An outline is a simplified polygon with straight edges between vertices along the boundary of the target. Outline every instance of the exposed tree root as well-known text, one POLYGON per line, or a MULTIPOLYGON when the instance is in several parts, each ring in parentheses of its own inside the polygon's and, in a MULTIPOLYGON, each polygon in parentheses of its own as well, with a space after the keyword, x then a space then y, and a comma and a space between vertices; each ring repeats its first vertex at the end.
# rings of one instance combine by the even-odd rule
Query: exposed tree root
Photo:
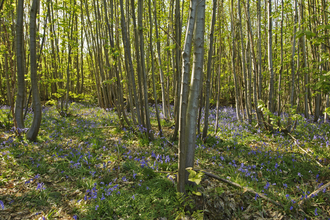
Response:
POLYGON ((250 188, 244 187, 236 183, 220 177, 211 173, 205 171, 201 169, 193 169, 196 171, 200 171, 204 173, 206 175, 221 181, 229 184, 236 187, 243 189, 243 193, 245 192, 249 192, 255 195, 257 195, 261 198, 283 208, 285 207, 280 203, 273 200, 263 195, 258 193, 250 188))

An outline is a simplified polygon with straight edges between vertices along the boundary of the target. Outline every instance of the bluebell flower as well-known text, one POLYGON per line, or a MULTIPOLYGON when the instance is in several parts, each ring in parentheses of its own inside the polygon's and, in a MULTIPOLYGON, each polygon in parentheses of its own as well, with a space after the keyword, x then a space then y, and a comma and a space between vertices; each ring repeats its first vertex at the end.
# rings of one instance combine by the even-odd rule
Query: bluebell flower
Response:
POLYGON ((319 215, 318 214, 317 211, 317 207, 314 212, 315 216, 319 215))
POLYGON ((0 205, 2 210, 4 210, 5 209, 3 201, 0 200, 0 205))
POLYGON ((45 189, 44 184, 45 183, 38 183, 36 190, 44 190, 45 189))

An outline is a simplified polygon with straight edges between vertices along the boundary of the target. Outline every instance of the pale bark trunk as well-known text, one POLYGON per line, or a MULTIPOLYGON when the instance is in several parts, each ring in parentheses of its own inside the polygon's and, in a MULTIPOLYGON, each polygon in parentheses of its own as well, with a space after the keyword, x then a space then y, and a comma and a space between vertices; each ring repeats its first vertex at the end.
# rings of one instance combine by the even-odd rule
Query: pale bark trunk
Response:
POLYGON ((236 50, 235 45, 235 36, 234 23, 233 0, 231 0, 231 26, 232 44, 232 70, 234 79, 235 91, 235 102, 236 112, 236 116, 238 120, 241 120, 240 109, 239 105, 240 103, 239 96, 238 81, 238 77, 236 73, 236 69, 235 62, 236 57, 235 50, 236 50))
MULTIPOLYGON (((123 0, 120 0, 121 19, 122 31, 122 35, 125 53, 125 57, 126 71, 129 73, 126 75, 129 75, 131 83, 132 83, 134 98, 134 100, 137 112, 137 116, 139 125, 141 125, 141 118, 138 100, 137 97, 136 88, 135 83, 134 72, 131 55, 130 48, 130 43, 128 39, 126 25, 123 7, 123 0)), ((132 108, 131 111, 134 111, 132 108)))
POLYGON ((241 48, 242 66, 242 70, 244 78, 245 92, 245 105, 247 116, 249 123, 251 123, 252 119, 250 113, 248 112, 250 112, 248 100, 248 86, 246 70, 246 64, 245 55, 244 50, 245 52, 244 46, 244 42, 242 27, 242 19, 241 8, 241 4, 240 0, 238 0, 239 21, 240 35, 241 48))
MULTIPOLYGON (((175 85, 174 100, 174 109, 175 127, 172 139, 177 141, 177 135, 180 129, 179 127, 180 121, 180 116, 181 118, 179 107, 180 109, 181 101, 181 96, 180 92, 182 91, 181 85, 182 87, 181 71, 180 67, 181 67, 180 63, 181 57, 180 50, 181 52, 181 31, 182 27, 180 19, 180 2, 179 0, 175 0, 175 39, 176 43, 175 54, 175 65, 176 69, 175 74, 176 81, 174 87, 175 85)), ((184 75, 182 72, 182 76, 184 75)), ((184 59, 183 56, 182 59, 184 59)))
POLYGON ((212 19, 211 23, 210 38, 208 56, 207 70, 206 89, 205 100, 206 102, 205 107, 204 126, 203 130, 203 134, 202 138, 205 139, 207 136, 208 126, 208 122, 210 103, 210 93, 211 87, 210 83, 211 73, 211 67, 213 52, 213 37, 214 27, 216 19, 216 14, 217 0, 213 0, 212 19))
MULTIPOLYGON (((149 1, 149 14, 150 26, 149 47, 151 54, 151 60, 152 68, 151 66, 152 72, 153 89, 153 93, 155 102, 156 116, 158 124, 159 135, 162 137, 163 136, 162 131, 160 119, 159 114, 157 98, 156 90, 156 86, 154 70, 154 58, 152 41, 153 23, 152 18, 151 7, 152 5, 150 0, 149 1)), ((164 103, 163 101, 163 111, 164 109, 165 101, 164 103)), ((162 97, 164 97, 162 92, 162 97)), ((156 11, 156 9, 155 7, 155 11, 156 11)), ((155 12, 155 16, 156 16, 156 14, 155 12)), ((158 56, 160 54, 159 52, 158 56)), ((157 38, 158 40, 158 35, 157 38)), ((160 56, 159 59, 160 61, 160 56)), ((156 7, 156 4, 155 6, 156 7)), ((156 22, 156 19, 155 20, 156 22)), ((163 100, 164 102, 164 99, 163 100)))
MULTIPOLYGON (((187 109, 186 120, 185 137, 187 146, 186 159, 186 167, 194 167, 194 157, 196 145, 196 121, 198 109, 198 100, 200 93, 201 87, 201 83, 203 71, 204 49, 204 42, 205 20, 205 0, 202 0, 198 2, 196 10, 196 18, 194 34, 195 35, 194 42, 194 61, 192 71, 189 93, 187 109)), ((186 182, 188 178, 188 174, 186 180, 186 182)))
POLYGON ((259 108, 258 107, 257 88, 257 80, 258 70, 256 58, 254 50, 254 40, 253 35, 250 18, 249 5, 249 0, 247 0, 246 6, 245 9, 247 20, 247 27, 249 36, 250 44, 250 52, 253 66, 254 78, 253 77, 254 85, 254 89, 253 93, 254 99, 254 106, 256 110, 257 119, 259 127, 260 126, 262 126, 261 118, 261 114, 262 114, 259 108))
POLYGON ((294 21, 293 38, 292 48, 291 65, 291 85, 290 102, 291 108, 293 108, 294 102, 294 97, 295 75, 295 66, 294 57, 295 53, 296 39, 296 29, 298 12, 297 5, 297 0, 295 0, 294 3, 295 12, 294 17, 294 21))
POLYGON ((186 130, 186 117, 188 97, 188 82, 190 70, 190 58, 194 28, 196 14, 196 10, 197 0, 190 0, 190 9, 189 14, 184 47, 182 55, 182 76, 180 97, 179 116, 179 141, 178 158, 179 156, 177 187, 178 192, 186 192, 184 187, 186 179, 186 169, 185 171, 186 166, 187 146, 185 128, 186 130))
MULTIPOLYGON (((162 99, 162 108, 165 119, 167 119, 169 118, 167 108, 165 92, 164 77, 162 66, 161 56, 160 49, 160 43, 158 31, 157 14, 157 0, 154 0, 154 17, 155 27, 155 31, 157 42, 157 49, 159 66, 160 78, 161 87, 162 99)), ((151 7, 151 6, 152 5, 148 6, 151 7)))
POLYGON ((142 84, 143 78, 143 74, 141 66, 141 60, 142 58, 140 57, 139 40, 138 30, 136 26, 135 6, 134 4, 135 4, 134 0, 131 0, 132 16, 133 23, 134 29, 135 49, 136 54, 137 66, 138 83, 140 108, 139 107, 140 120, 138 120, 139 124, 140 125, 145 126, 145 117, 144 110, 143 105, 144 107, 143 100, 143 89, 142 84))
POLYGON ((273 69, 272 52, 272 15, 271 6, 272 8, 271 0, 268 0, 268 66, 270 74, 269 92, 268 107, 271 112, 274 112, 274 98, 273 100, 274 94, 274 73, 273 69))
MULTIPOLYGON (((258 24, 258 64, 257 68, 258 74, 258 100, 262 100, 262 59, 261 42, 261 5, 261 0, 258 0, 257 10, 258 24)), ((259 116, 260 117, 262 113, 261 114, 261 110, 259 116)), ((256 104, 257 106, 257 103, 256 104)))
MULTIPOLYGON (((305 117, 308 118, 309 118, 308 98, 308 74, 307 67, 308 69, 307 62, 306 46, 305 44, 306 40, 305 39, 305 35, 303 35, 301 41, 303 54, 304 74, 304 107, 305 117)), ((304 19, 304 0, 300 0, 300 18, 302 22, 304 19)))
MULTIPOLYGON (((282 0, 281 3, 281 52, 280 63, 280 67, 278 83, 278 116, 280 116, 281 112, 281 84, 283 68, 283 29, 284 11, 284 0, 282 0)), ((280 121, 278 121, 278 126, 280 126, 280 121)))
POLYGON ((219 116, 220 95, 221 87, 221 74, 222 56, 222 22, 223 4, 223 0, 221 0, 221 5, 219 9, 220 10, 218 14, 219 18, 219 53, 218 51, 219 57, 219 67, 217 78, 217 86, 216 105, 216 118, 215 133, 217 133, 219 122, 218 124, 219 116))
POLYGON ((145 116, 146 122, 147 134, 149 138, 149 140, 153 140, 154 138, 151 127, 150 119, 150 115, 148 101, 148 96, 147 79, 145 67, 144 45, 143 26, 142 22, 143 10, 143 0, 139 0, 138 5, 138 11, 139 9, 138 17, 139 35, 140 39, 140 43, 141 63, 141 69, 143 78, 144 98, 145 116))

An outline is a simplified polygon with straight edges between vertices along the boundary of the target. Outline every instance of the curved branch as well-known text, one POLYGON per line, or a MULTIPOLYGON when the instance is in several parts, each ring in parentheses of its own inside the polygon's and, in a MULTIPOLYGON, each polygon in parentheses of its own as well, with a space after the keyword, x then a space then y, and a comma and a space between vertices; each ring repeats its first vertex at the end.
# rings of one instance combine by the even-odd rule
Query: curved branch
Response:
POLYGON ((328 183, 324 185, 310 194, 311 195, 308 195, 306 199, 300 201, 298 204, 300 206, 306 201, 312 197, 312 196, 316 196, 319 192, 327 188, 328 187, 330 187, 330 182, 328 182, 328 183))
POLYGON ((243 193, 245 192, 249 192, 253 194, 257 194, 259 197, 272 203, 283 208, 285 207, 282 204, 263 195, 258 193, 252 189, 248 188, 249 187, 244 187, 240 185, 239 184, 228 180, 220 177, 211 173, 205 171, 200 169, 193 169, 196 171, 200 171, 204 173, 206 175, 221 181, 229 184, 236 187, 243 189, 243 193))

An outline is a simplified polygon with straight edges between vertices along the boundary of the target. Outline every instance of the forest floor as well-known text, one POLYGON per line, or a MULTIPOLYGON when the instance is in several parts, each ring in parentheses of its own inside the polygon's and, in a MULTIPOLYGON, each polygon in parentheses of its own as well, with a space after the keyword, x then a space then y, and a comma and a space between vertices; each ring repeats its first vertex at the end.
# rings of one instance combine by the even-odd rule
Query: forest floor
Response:
MULTIPOLYGON (((184 198, 176 193, 177 151, 177 143, 168 143, 174 127, 172 121, 162 121, 165 139, 156 135, 155 141, 149 142, 143 133, 139 132, 134 133, 128 129, 121 129, 115 112, 73 103, 70 107, 70 117, 61 117, 55 107, 44 108, 41 128, 37 142, 29 142, 23 137, 16 137, 12 131, 4 129, 0 130, 0 219, 147 219, 300 219, 330 219, 330 176, 329 123, 312 123, 312 119, 301 118, 291 136, 278 131, 273 133, 265 132, 255 126, 236 120, 234 109, 227 107, 220 108, 219 131, 214 133, 215 111, 211 110, 208 140, 204 142, 197 140, 194 168, 208 172, 202 176, 202 171, 191 172, 191 180, 201 181, 196 187, 189 187, 184 198), (215 179, 211 174, 221 178, 215 179)), ((0 114, 0 126, 11 127, 7 114, 9 110, 2 107, 0 114)), ((29 128, 33 116, 28 112, 25 125, 29 128)), ((286 122, 287 117, 283 114, 282 123, 286 122)), ((153 126, 156 131, 156 121, 152 120, 153 126)), ((155 110, 151 107, 152 118, 155 110)))

